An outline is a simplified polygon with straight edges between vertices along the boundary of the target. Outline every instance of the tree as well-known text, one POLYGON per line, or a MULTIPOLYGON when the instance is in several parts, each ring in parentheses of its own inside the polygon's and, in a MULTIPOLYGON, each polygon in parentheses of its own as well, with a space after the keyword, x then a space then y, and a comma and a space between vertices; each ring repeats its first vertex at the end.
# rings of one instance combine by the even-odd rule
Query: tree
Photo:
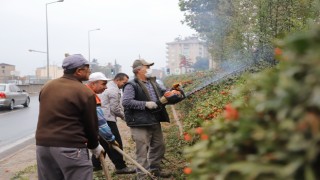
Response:
POLYGON ((205 70, 209 69, 209 59, 207 58, 199 57, 195 58, 197 59, 196 62, 191 66, 196 70, 205 70))
POLYGON ((192 65, 191 64, 190 59, 187 59, 186 56, 182 55, 180 55, 180 61, 179 65, 181 73, 185 73, 190 71, 192 69, 190 69, 192 65))
POLYGON ((198 32, 200 37, 205 40, 208 46, 209 52, 213 58, 219 63, 233 58, 236 53, 241 55, 240 58, 237 54, 237 58, 244 59, 263 59, 269 61, 274 61, 272 40, 276 38, 280 38, 291 32, 309 28, 308 21, 315 23, 319 22, 319 2, 316 0, 267 0, 269 1, 261 0, 179 0, 180 9, 184 14, 185 18, 183 22, 198 32))

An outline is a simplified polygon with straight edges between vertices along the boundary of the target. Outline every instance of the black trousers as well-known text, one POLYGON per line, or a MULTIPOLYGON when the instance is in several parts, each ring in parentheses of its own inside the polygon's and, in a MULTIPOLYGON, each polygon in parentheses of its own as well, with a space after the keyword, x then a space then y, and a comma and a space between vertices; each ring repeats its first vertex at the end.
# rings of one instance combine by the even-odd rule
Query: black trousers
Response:
MULTIPOLYGON (((115 166, 116 169, 121 169, 127 167, 124 160, 122 155, 111 147, 109 147, 109 145, 107 142, 100 138, 99 143, 100 141, 101 146, 105 149, 104 157, 107 153, 108 155, 108 156, 111 160, 115 166)), ((107 123, 109 126, 114 136, 115 136, 115 140, 117 141, 119 145, 121 150, 123 150, 123 146, 121 138, 116 122, 107 121, 107 123)), ((93 167, 101 167, 101 164, 99 159, 95 158, 94 154, 93 156, 92 154, 92 161, 93 167)))

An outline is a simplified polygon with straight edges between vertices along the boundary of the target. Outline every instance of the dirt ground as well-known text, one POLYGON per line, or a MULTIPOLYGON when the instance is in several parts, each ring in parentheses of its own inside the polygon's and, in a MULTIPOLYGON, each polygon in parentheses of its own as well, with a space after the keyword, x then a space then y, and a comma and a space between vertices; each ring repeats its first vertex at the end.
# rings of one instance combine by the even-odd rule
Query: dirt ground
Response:
MULTIPOLYGON (((0 161, 0 179, 8 180, 11 179, 15 179, 14 176, 18 173, 24 170, 28 167, 36 165, 36 161, 35 144, 32 144, 25 147, 16 153, 9 156, 5 158, 0 161)), ((34 180, 38 179, 36 175, 32 173, 29 178, 30 180, 34 180)))

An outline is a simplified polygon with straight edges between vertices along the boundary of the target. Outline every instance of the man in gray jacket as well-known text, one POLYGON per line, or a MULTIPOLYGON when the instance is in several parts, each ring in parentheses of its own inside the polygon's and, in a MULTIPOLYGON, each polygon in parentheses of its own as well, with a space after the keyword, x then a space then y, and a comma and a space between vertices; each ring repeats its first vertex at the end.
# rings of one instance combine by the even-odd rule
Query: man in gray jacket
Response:
MULTIPOLYGON (((124 111, 121 102, 121 89, 127 82, 129 78, 127 74, 123 73, 118 73, 113 80, 108 82, 106 90, 101 94, 99 96, 101 100, 101 105, 105 119, 107 120, 107 123, 115 137, 115 139, 118 143, 121 150, 123 150, 123 146, 121 138, 116 122, 118 117, 124 120, 124 111)), ((127 167, 122 155, 114 149, 109 147, 102 144, 108 155, 111 160, 115 166, 116 170, 115 171, 116 174, 124 174, 135 173, 135 169, 127 167)), ((93 159, 93 165, 96 166, 100 164, 98 159, 93 159)), ((97 166, 96 169, 100 169, 97 166)))

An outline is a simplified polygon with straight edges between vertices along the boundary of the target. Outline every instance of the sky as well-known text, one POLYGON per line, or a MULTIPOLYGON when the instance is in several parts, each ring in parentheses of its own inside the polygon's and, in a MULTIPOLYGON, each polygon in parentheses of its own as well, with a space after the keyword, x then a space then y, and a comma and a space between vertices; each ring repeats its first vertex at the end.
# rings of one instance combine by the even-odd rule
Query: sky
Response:
MULTIPOLYGON (((140 57, 151 62, 155 62, 154 68, 158 69, 166 66, 166 42, 172 42, 177 37, 187 37, 197 33, 181 22, 184 19, 183 14, 179 9, 178 0, 64 0, 64 2, 60 2, 47 5, 48 23, 48 28, 50 64, 61 66, 65 53, 74 54, 81 54, 88 59, 89 53, 89 42, 88 34, 90 34, 90 59, 96 58, 100 65, 105 65, 109 62, 113 64, 116 60, 122 67, 123 72, 133 75, 131 66, 134 60, 140 57), (90 31, 98 28, 101 30, 90 31)), ((46 52, 46 3, 54 2, 54 0, 0 0, 0 63, 5 63, 17 66, 15 71, 20 71, 20 76, 31 75, 35 75, 35 68, 46 66, 47 62, 46 54, 28 51, 29 49, 46 52)))

